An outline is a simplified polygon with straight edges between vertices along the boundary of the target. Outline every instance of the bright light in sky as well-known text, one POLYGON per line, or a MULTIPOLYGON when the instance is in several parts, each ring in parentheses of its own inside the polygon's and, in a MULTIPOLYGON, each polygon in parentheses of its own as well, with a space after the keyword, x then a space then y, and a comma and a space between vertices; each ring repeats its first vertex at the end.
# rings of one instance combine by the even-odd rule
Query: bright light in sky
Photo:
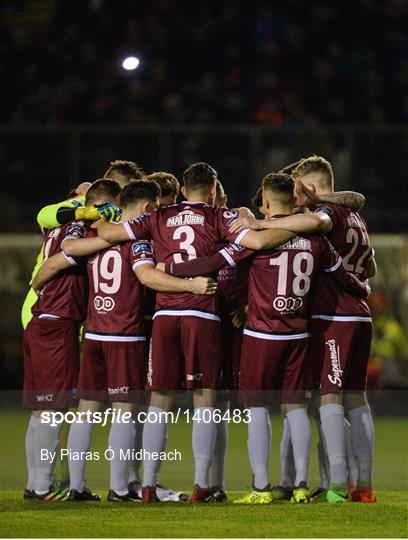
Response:
POLYGON ((139 66, 140 62, 138 58, 131 56, 126 58, 125 58, 122 63, 122 67, 126 70, 127 70, 131 71, 136 69, 139 66))

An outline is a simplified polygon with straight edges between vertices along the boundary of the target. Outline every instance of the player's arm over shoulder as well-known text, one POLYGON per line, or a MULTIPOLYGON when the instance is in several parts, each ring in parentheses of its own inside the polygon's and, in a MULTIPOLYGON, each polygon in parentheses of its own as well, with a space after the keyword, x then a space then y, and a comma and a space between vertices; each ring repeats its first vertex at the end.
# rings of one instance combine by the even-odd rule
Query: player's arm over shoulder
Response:
POLYGON ((42 264, 33 280, 31 286, 38 296, 39 295, 44 286, 58 275, 62 271, 77 264, 75 260, 70 257, 67 257, 62 251, 45 260, 42 264))
POLYGON ((107 242, 98 236, 87 236, 86 238, 74 239, 66 239, 63 244, 63 251, 67 256, 72 257, 85 257, 93 254, 103 249, 110 247, 112 245, 108 242, 107 242))
POLYGON ((327 232, 331 230, 332 226, 332 221, 329 215, 324 212, 318 212, 314 213, 303 213, 267 220, 264 223, 265 228, 270 229, 278 229, 292 232, 293 233, 304 233, 327 232))
POLYGON ((51 229, 56 228, 63 224, 75 219, 75 211, 77 207, 82 206, 83 203, 79 197, 78 199, 66 200, 59 203, 48 205, 42 208, 37 215, 37 221, 40 227, 44 229, 51 229))
POLYGON ((151 239, 150 218, 151 214, 146 213, 134 220, 117 223, 109 223, 102 221, 98 221, 95 225, 98 231, 98 236, 111 244, 116 244, 125 241, 143 239, 151 239))

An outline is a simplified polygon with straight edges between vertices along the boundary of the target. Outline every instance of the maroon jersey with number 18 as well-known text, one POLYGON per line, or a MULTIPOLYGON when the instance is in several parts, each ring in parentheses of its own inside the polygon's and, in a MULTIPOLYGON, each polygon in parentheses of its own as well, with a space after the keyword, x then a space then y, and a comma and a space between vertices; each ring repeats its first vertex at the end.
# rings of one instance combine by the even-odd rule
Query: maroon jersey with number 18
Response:
POLYGON ((259 252, 254 257, 249 279, 249 305, 247 319, 244 334, 263 339, 277 340, 282 339, 299 339, 308 337, 308 323, 310 312, 310 308, 316 277, 322 270, 329 273, 334 271, 341 265, 341 260, 324 237, 316 235, 305 235, 296 237, 273 249, 259 252))

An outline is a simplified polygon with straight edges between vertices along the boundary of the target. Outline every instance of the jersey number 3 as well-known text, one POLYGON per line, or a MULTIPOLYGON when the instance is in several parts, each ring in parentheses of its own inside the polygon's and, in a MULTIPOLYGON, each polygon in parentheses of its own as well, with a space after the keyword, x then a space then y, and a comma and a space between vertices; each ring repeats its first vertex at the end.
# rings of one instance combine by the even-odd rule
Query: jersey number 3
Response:
MULTIPOLYGON (((192 245, 195 239, 195 234, 194 229, 190 226, 181 226, 176 228, 173 235, 173 240, 180 240, 180 250, 184 250, 188 255, 188 260, 191 260, 197 258, 197 254, 195 249, 193 245, 192 245)), ((184 262, 181 253, 174 253, 174 262, 177 264, 184 262)))

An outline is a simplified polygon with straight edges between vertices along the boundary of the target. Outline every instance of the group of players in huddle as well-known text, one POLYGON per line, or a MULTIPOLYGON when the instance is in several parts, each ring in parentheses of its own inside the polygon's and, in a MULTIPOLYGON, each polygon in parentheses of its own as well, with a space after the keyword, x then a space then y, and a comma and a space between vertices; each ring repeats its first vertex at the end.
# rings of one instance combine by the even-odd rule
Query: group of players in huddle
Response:
MULTIPOLYGON (((186 500, 186 495, 163 488, 157 481, 161 462, 156 456, 166 448, 168 422, 148 420, 173 409, 176 390, 192 391, 194 404, 192 443, 195 466, 194 489, 191 502, 225 502, 224 465, 228 436, 228 419, 213 412, 228 410, 232 391, 248 412, 248 452, 253 474, 252 491, 234 503, 264 504, 287 499, 294 503, 321 502, 376 502, 372 487, 373 423, 365 392, 366 376, 371 340, 371 318, 366 300, 371 292, 367 280, 375 274, 376 266, 365 222, 358 212, 364 203, 364 196, 353 192, 335 192, 332 165, 320 156, 311 156, 265 176, 252 202, 264 219, 256 219, 248 208, 227 209, 227 197, 215 170, 205 162, 193 163, 183 172, 182 203, 177 203, 181 188, 173 174, 162 172, 146 175, 134 162, 114 161, 102 179, 80 185, 67 201, 44 208, 38 216, 44 232, 44 243, 23 310, 24 336, 24 405, 32 411, 26 436, 28 482, 24 497, 45 500, 63 498, 73 501, 100 500, 85 485, 85 459, 69 460, 69 489, 60 492, 51 484, 54 461, 42 459, 41 448, 53 452, 59 447, 61 426, 40 421, 42 411, 63 411, 76 406, 81 413, 100 411, 108 401, 114 409, 134 414, 145 405, 149 413, 145 424, 112 421, 108 444, 111 449, 109 501, 141 501, 186 500), (271 438, 270 403, 280 402, 284 426, 281 444, 281 477, 278 485, 271 487, 268 471, 271 438), (307 484, 312 430, 309 415, 315 416, 320 436, 318 450, 321 485, 312 492, 307 484), (144 450, 143 481, 139 479, 139 464, 119 459, 120 451, 136 448, 144 450), (85 320, 81 359, 79 330, 85 320)), ((67 444, 68 452, 83 456, 90 449, 93 422, 82 418, 71 423, 67 444)))

